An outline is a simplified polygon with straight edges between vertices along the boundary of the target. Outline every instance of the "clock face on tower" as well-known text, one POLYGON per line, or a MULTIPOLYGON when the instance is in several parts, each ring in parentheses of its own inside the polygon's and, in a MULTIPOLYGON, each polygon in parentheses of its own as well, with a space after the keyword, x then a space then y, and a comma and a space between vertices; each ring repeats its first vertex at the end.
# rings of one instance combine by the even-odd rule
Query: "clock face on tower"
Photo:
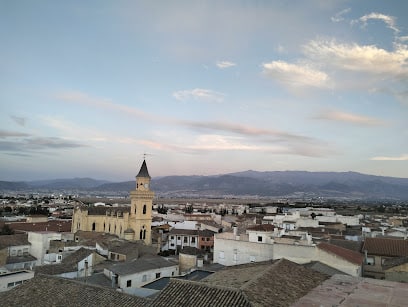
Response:
POLYGON ((145 183, 144 186, 146 189, 147 189, 149 185, 147 184, 149 183, 145 183))

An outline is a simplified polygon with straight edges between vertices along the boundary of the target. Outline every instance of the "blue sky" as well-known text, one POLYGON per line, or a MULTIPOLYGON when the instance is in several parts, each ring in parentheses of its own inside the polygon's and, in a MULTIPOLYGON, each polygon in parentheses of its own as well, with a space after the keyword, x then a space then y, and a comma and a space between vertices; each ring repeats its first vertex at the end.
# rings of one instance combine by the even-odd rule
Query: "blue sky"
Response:
POLYGON ((27 180, 57 178, 88 177, 112 180, 132 180, 138 171, 145 154, 152 177, 168 175, 207 175, 249 170, 353 171, 384 176, 408 177, 408 1, 326 1, 4 1, 0 5, 0 180, 27 180))

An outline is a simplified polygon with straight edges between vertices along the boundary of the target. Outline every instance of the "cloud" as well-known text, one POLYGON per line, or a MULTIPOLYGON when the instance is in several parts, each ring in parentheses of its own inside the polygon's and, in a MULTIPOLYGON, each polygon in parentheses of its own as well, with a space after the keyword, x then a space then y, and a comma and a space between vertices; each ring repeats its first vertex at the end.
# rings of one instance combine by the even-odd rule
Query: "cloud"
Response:
POLYGON ((345 122, 359 125, 376 126, 382 125, 385 123, 384 122, 378 119, 370 117, 358 115, 356 114, 343 112, 335 110, 329 110, 323 112, 314 118, 317 119, 329 120, 345 122))
POLYGON ((183 90, 174 92, 173 95, 174 98, 180 101, 184 101, 193 99, 196 100, 212 102, 222 102, 224 98, 225 94, 206 89, 194 88, 196 89, 188 90, 183 90))
POLYGON ((35 151, 47 149, 67 149, 74 148, 87 147, 87 145, 70 141, 64 139, 53 137, 39 137, 35 138, 28 138, 15 141, 0 141, 0 151, 15 151, 20 152, 35 151))
POLYGON ((327 74, 321 71, 317 70, 313 68, 308 65, 296 64, 292 64, 282 61, 274 61, 262 64, 263 69, 263 73, 269 77, 282 83, 290 87, 294 86, 315 87, 322 88, 328 86, 329 78, 327 74))
POLYGON ((400 156, 393 157, 381 156, 373 157, 369 160, 380 161, 408 161, 408 154, 403 154, 400 156))
POLYGON ((350 12, 351 10, 351 8, 347 8, 337 13, 333 16, 331 17, 331 21, 334 22, 339 22, 344 20, 343 15, 344 15, 350 12))
POLYGON ((16 121, 16 123, 21 126, 25 126, 26 120, 27 119, 23 117, 11 116, 11 117, 15 123, 16 121))
POLYGON ((217 67, 223 69, 231 67, 236 66, 236 63, 228 61, 218 61, 216 64, 217 67))
POLYGON ((328 66, 332 66, 343 70, 368 73, 385 76, 396 77, 400 78, 408 76, 408 68, 406 64, 408 60, 408 50, 407 46, 401 45, 397 45, 395 51, 387 51, 372 45, 361 46, 357 44, 341 44, 334 41, 314 40, 303 47, 305 55, 313 61, 323 63, 328 66))
POLYGON ((30 136, 30 134, 18 132, 16 131, 12 131, 0 130, 0 138, 15 137, 25 137, 30 136))
POLYGON ((121 104, 116 104, 112 102, 112 101, 108 99, 89 96, 88 94, 77 91, 66 91, 60 92, 55 94, 55 98, 62 100, 66 102, 71 102, 96 107, 105 110, 121 112, 125 114, 131 115, 143 119, 152 120, 153 116, 146 113, 136 108, 128 106, 121 104))
MULTIPOLYGON (((377 13, 372 12, 372 13, 365 15, 359 18, 358 21, 362 23, 364 25, 362 26, 367 26, 367 22, 370 20, 380 20, 384 22, 387 26, 387 27, 391 29, 397 33, 399 32, 399 30, 396 26, 395 19, 395 17, 386 15, 385 14, 377 13)), ((352 23, 356 23, 355 19, 352 23)))

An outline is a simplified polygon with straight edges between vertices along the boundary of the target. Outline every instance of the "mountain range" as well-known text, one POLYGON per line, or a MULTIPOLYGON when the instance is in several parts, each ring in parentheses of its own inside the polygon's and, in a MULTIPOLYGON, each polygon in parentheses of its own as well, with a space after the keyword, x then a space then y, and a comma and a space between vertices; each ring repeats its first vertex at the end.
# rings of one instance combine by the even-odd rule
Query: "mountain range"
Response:
MULTIPOLYGON (((296 171, 268 171, 262 172, 249 170, 242 172, 211 176, 170 176, 153 178, 151 182, 151 189, 155 191, 158 196, 169 197, 232 197, 237 196, 282 197, 316 197, 362 199, 385 199, 408 200, 408 178, 400 178, 368 175, 355 172, 318 172, 296 171)), ((135 188, 135 181, 117 182, 112 182, 105 180, 97 180, 90 178, 74 178, 72 179, 61 179, 37 181, 17 182, 0 181, 0 191, 49 190, 68 190, 101 192, 126 193, 135 188)))

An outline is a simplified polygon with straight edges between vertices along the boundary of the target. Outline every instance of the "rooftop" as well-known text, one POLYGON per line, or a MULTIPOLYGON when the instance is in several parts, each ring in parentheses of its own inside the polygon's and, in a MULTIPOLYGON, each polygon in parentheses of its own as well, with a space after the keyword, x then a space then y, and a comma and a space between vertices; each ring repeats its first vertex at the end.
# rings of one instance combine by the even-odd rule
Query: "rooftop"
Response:
POLYGON ((0 299, 2 306, 18 306, 25 307, 40 306, 44 307, 51 306, 57 306, 61 305, 66 306, 130 306, 138 307, 146 306, 149 301, 145 299, 121 293, 115 290, 103 288, 65 279, 42 275, 36 275, 34 278, 6 292, 0 292, 0 299))
POLYGON ((333 254, 350 262, 359 265, 363 264, 362 263, 364 258, 362 254, 342 247, 323 242, 317 245, 318 248, 327 252, 333 254))
POLYGON ((173 266, 177 266, 177 263, 162 257, 158 256, 153 256, 146 258, 140 258, 136 260, 129 262, 114 264, 106 268, 116 274, 123 275, 128 275, 149 270, 173 266))
POLYGON ((383 238, 365 238, 365 240, 362 249, 362 253, 366 250, 369 255, 375 255, 395 257, 404 257, 408 256, 408 240, 397 239, 383 238))
POLYGON ((343 306, 386 306, 401 307, 406 306, 408 299, 408 284, 375 279, 347 276, 349 275, 335 275, 316 287, 291 306, 293 307, 316 306, 322 307, 343 306))
POLYGON ((28 240, 28 235, 26 234, 14 234, 12 235, 1 235, 0 238, 0 250, 11 246, 31 245, 28 240))

